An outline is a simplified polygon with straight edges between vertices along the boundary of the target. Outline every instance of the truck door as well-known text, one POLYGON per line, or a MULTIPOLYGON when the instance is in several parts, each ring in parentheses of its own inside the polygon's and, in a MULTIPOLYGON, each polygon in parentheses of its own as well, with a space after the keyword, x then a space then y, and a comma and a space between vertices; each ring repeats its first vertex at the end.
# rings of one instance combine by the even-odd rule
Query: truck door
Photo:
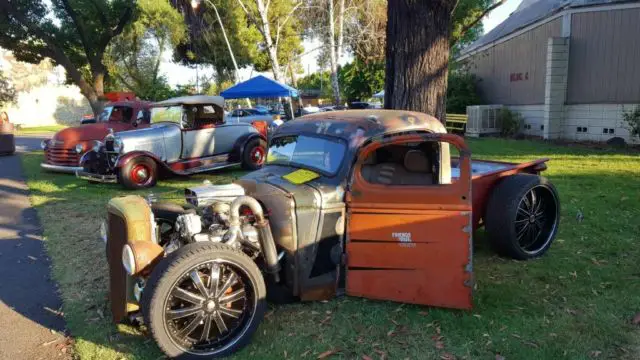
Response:
POLYGON ((472 271, 472 225, 470 153, 462 138, 449 134, 412 134, 399 136, 373 141, 361 150, 352 171, 351 183, 347 196, 348 215, 346 253, 346 293, 352 296, 444 307, 468 309, 472 307, 473 276, 472 271), (459 176, 452 181, 449 150, 449 143, 459 150, 459 176))

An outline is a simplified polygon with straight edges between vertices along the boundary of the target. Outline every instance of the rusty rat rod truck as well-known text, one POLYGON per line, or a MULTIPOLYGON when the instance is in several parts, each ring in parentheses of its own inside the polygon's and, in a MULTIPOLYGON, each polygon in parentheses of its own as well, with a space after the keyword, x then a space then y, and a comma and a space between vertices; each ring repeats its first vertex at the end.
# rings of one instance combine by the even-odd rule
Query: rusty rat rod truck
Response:
POLYGON ((228 185, 206 184, 186 190, 184 207, 131 195, 110 200, 104 230, 110 273, 110 296, 112 313, 115 321, 142 317, 158 345, 168 356, 187 359, 214 358, 231 354, 247 344, 263 318, 267 297, 276 301, 304 301, 328 299, 341 294, 410 303, 467 309, 473 305, 472 233, 483 224, 495 249, 501 254, 522 260, 544 255, 558 231, 559 203, 555 187, 538 174, 545 169, 546 158, 521 164, 471 160, 470 151, 461 137, 447 133, 439 120, 424 114, 404 111, 360 110, 313 114, 284 124, 273 134, 265 166, 228 185), (459 157, 450 157, 450 147, 456 147, 459 157))

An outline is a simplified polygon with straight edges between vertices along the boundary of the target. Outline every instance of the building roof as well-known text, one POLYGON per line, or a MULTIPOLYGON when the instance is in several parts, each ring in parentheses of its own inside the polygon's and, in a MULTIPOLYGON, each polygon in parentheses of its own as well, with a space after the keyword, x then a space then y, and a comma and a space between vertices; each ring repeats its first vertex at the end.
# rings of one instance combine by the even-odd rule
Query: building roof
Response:
POLYGON ((464 49, 461 54, 461 57, 483 46, 494 42, 527 26, 556 14, 566 8, 570 8, 599 5, 626 2, 631 2, 628 0, 523 0, 516 10, 510 14, 508 18, 486 34, 464 49))
POLYGON ((246 81, 240 83, 228 89, 223 91, 220 95, 227 99, 248 98, 263 98, 286 97, 298 97, 298 91, 290 86, 278 82, 261 75, 259 75, 246 81))
POLYGON ((400 110, 390 110, 366 109, 364 110, 353 110, 322 112, 307 115, 285 123, 278 128, 277 135, 308 133, 322 134, 342 138, 348 141, 356 137, 361 136, 366 139, 380 134, 422 130, 437 133, 447 133, 444 125, 434 117, 423 113, 400 110))
POLYGON ((224 98, 219 96, 197 95, 192 96, 185 96, 173 98, 158 102, 153 105, 155 107, 163 106, 182 105, 192 105, 211 104, 216 105, 220 107, 224 107, 224 98))

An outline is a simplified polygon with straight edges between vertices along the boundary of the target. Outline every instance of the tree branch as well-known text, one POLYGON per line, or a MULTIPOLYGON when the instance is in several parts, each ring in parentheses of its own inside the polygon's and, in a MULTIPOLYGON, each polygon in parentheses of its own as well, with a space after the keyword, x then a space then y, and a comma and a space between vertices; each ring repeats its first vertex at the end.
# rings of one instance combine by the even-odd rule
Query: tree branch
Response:
POLYGON ((453 38, 453 43, 452 45, 456 44, 459 40, 463 38, 466 33, 475 26, 489 13, 506 2, 506 0, 499 0, 499 1, 495 3, 486 9, 475 19, 469 24, 463 28, 458 36, 454 39, 453 38))
MULTIPOLYGON (((90 47, 89 42, 86 36, 86 27, 82 18, 79 18, 77 14, 70 4, 68 0, 62 0, 62 3, 67 13, 72 20, 75 26, 82 43, 83 47, 88 58, 94 55, 93 51, 90 47)), ((89 59, 91 63, 93 59, 89 59)))
POLYGON ((80 89, 83 94, 88 98, 96 95, 95 89, 88 83, 84 80, 81 74, 76 68, 68 57, 52 37, 33 24, 22 14, 11 6, 9 2, 4 1, 0 1, 0 10, 4 10, 5 13, 11 16, 19 23, 30 31, 42 40, 50 51, 49 54, 51 58, 55 59, 57 63, 64 67, 67 73, 80 89))
POLYGON ((302 5, 302 2, 298 2, 287 15, 282 23, 278 25, 278 27, 276 32, 276 36, 275 43, 277 49, 279 41, 280 37, 280 34, 282 29, 286 24, 292 16, 295 11, 302 5))

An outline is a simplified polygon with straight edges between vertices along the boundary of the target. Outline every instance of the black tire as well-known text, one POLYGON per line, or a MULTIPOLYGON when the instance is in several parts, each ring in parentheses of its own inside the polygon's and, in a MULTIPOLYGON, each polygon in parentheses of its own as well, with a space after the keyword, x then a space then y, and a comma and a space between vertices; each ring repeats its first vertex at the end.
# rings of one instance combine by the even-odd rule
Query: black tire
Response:
POLYGON ((169 357, 180 359, 207 359, 224 357, 236 352, 248 344, 263 318, 266 307, 266 289, 263 277, 258 267, 250 258, 240 251, 223 244, 211 243, 193 243, 180 248, 161 261, 151 274, 142 293, 141 308, 145 323, 161 350, 169 357), (200 283, 210 291, 210 278, 217 263, 217 274, 222 276, 222 287, 215 286, 221 292, 215 300, 199 290, 192 278, 200 279, 200 283), (202 299, 188 301, 175 295, 185 296, 183 290, 202 299), (202 339, 207 321, 210 327, 207 333, 208 342, 204 344, 202 339), (233 278, 235 273, 235 282, 225 291, 228 280, 233 278), (184 316, 184 309, 192 308, 195 313, 184 316), (212 332, 216 332, 215 343, 209 336, 212 332), (167 320, 167 316, 181 316, 180 318, 167 320), (193 335, 199 339, 193 343, 189 335, 193 335), (227 329, 226 334, 221 336, 220 328, 227 329), (224 297, 234 299, 223 304, 224 297), (242 310, 235 308, 241 300, 242 310), (181 335, 182 331, 187 332, 183 340, 181 335), (218 321, 223 321, 225 326, 218 325, 218 321), (234 319, 229 312, 239 316, 234 319), (235 298, 240 291, 242 298, 235 298), (229 331, 229 324, 233 325, 229 331), (178 288, 183 291, 174 291, 178 288), (196 272, 197 276, 191 274, 196 272))
POLYGON ((158 175, 156 162, 152 159, 144 156, 140 156, 131 160, 118 171, 118 178, 120 183, 127 189, 140 189, 153 187, 157 182, 158 175), (139 169, 142 172, 138 172, 139 169), (141 175, 143 173, 146 175, 141 175))
POLYGON ((542 256, 550 247, 557 233, 560 217, 560 206, 559 197, 555 188, 546 178, 537 175, 517 174, 502 179, 495 187, 489 199, 485 215, 485 227, 493 247, 500 255, 507 256, 520 260, 526 260, 542 256))
POLYGON ((260 138, 254 138, 248 142, 245 146, 242 157, 242 168, 249 170, 256 170, 261 168, 266 160, 267 148, 266 141, 260 138))

